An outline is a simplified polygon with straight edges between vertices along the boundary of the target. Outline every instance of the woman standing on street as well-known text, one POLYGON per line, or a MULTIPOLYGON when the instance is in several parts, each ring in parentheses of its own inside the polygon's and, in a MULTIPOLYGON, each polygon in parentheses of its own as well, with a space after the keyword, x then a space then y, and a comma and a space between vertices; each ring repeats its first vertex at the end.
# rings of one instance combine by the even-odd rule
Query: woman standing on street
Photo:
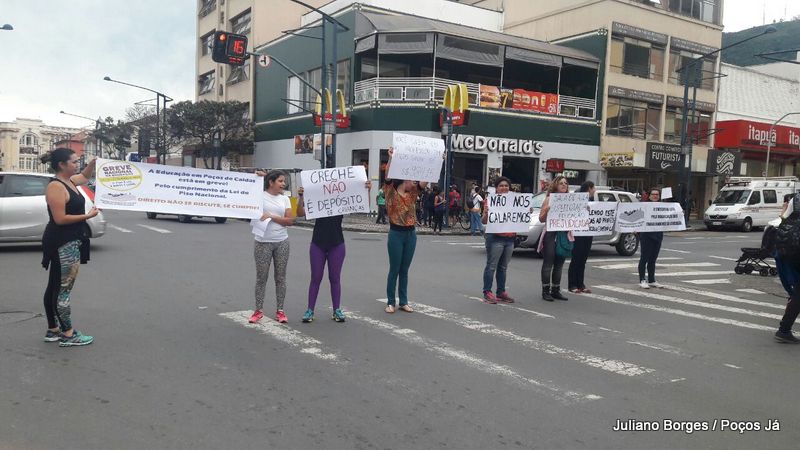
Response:
POLYGON ((386 313, 394 313, 396 300, 395 295, 397 291, 399 298, 399 309, 406 312, 413 312, 413 308, 408 303, 408 271, 413 258, 416 246, 416 234, 415 230, 416 218, 416 205, 420 190, 425 188, 428 183, 405 180, 392 180, 388 178, 389 169, 394 148, 389 148, 390 161, 386 166, 386 182, 383 188, 385 195, 390 227, 387 245, 389 256, 389 273, 387 279, 387 305, 385 309, 386 313))
POLYGON ((376 201, 378 208, 378 215, 376 220, 376 224, 386 224, 386 206, 384 193, 382 188, 376 196, 376 201))
MULTIPOLYGON (((584 281, 586 263, 591 249, 593 238, 592 236, 575 236, 575 238, 571 261, 568 271, 568 290, 573 293, 592 293, 591 289, 587 288, 584 281)), ((579 192, 589 192, 589 201, 594 201, 595 189, 595 184, 591 181, 586 181, 581 186, 579 192)))
POLYGON ((546 227, 549 210, 550 195, 554 193, 568 193, 569 188, 568 181, 564 176, 558 176, 552 182, 548 190, 547 198, 544 200, 539 216, 539 221, 545 224, 538 248, 539 252, 543 257, 543 262, 541 270, 542 290, 542 299, 546 301, 563 300, 565 301, 569 299, 560 293, 560 284, 563 266, 566 258, 556 251, 557 241, 559 234, 565 235, 569 232, 563 231, 547 231, 546 227))
POLYGON ((434 209, 433 207, 434 215, 433 228, 433 232, 436 233, 441 234, 443 224, 444 216, 446 212, 447 208, 447 204, 444 193, 436 186, 433 191, 435 195, 433 201, 434 209))
MULTIPOLYGON (((516 233, 485 233, 486 250, 487 258, 483 276, 483 298, 485 303, 495 304, 499 301, 505 303, 514 303, 514 299, 506 292, 506 284, 507 268, 512 256, 516 237, 516 233), (495 276, 497 283, 496 295, 492 293, 492 283, 495 276)), ((497 177, 494 184, 497 194, 507 194, 510 189, 510 180, 505 177, 497 177)), ((488 199, 483 207, 482 224, 488 224, 488 199)))
MULTIPOLYGON (((255 235, 254 256, 256 268, 255 301, 255 309, 249 321, 254 324, 263 318, 263 306, 270 265, 274 259, 274 271, 276 290, 276 311, 275 320, 281 323, 288 323, 284 310, 284 303, 286 292, 286 273, 290 250, 287 227, 293 225, 294 219, 292 212, 290 199, 283 194, 286 184, 286 173, 279 170, 273 170, 266 174, 266 189, 263 193, 262 200, 262 215, 259 220, 263 222, 268 221, 263 236, 255 235)), ((258 171, 257 175, 262 176, 263 172, 258 171)))
POLYGON ((469 212, 470 224, 470 235, 478 235, 482 233, 481 214, 481 207, 484 199, 481 195, 481 188, 476 185, 470 194, 470 198, 472 205, 469 212))
MULTIPOLYGON (((327 262, 333 312, 332 319, 337 322, 345 322, 346 318, 341 309, 341 274, 346 254, 345 243, 342 227, 343 215, 327 217, 322 217, 315 220, 309 252, 311 273, 311 278, 308 291, 308 307, 302 318, 302 322, 309 323, 314 320, 314 311, 326 264, 327 262)), ((304 203, 303 198, 304 190, 302 186, 298 191, 297 217, 305 216, 304 203)), ((366 185, 367 190, 371 189, 372 183, 367 180, 366 185)))
MULTIPOLYGON (((640 257, 638 268, 640 284, 641 289, 648 289, 652 287, 663 288, 664 286, 655 281, 655 273, 656 263, 660 250, 663 239, 663 232, 638 232, 641 246, 640 257), (647 279, 645 277, 645 268, 648 274, 647 279)), ((661 194, 661 190, 653 187, 648 194, 647 201, 652 202, 660 202, 661 194)))
POLYGON ((56 176, 48 184, 45 195, 49 220, 42 237, 43 257, 42 264, 45 269, 49 268, 48 284, 44 296, 44 305, 48 326, 44 340, 49 343, 58 341, 61 347, 82 346, 93 343, 93 338, 74 329, 71 318, 71 292, 81 264, 85 264, 89 259, 89 245, 86 221, 99 213, 95 207, 85 214, 85 200, 78 190, 77 185, 87 184, 94 171, 96 162, 94 158, 79 174, 79 157, 70 149, 58 148, 42 159, 42 163, 49 162, 56 176))

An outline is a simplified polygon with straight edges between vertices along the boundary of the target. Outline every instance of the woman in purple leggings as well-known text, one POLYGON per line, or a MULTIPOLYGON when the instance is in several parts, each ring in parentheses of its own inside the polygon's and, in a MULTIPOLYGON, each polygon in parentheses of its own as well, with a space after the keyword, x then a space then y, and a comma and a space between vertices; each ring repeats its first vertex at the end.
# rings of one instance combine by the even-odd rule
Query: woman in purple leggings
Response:
MULTIPOLYGON (((344 261, 346 255, 345 244, 342 227, 342 215, 315 219, 312 238, 309 253, 310 258, 311 278, 308 293, 308 308, 302 318, 302 322, 307 323, 314 321, 314 311, 326 263, 328 267, 328 274, 330 285, 333 311, 332 320, 339 322, 344 322, 346 318, 340 307, 341 295, 341 274, 344 261)), ((301 187, 298 191, 299 200, 297 204, 297 216, 305 216, 303 196, 304 191, 301 187)), ((371 182, 366 182, 367 189, 371 189, 371 182)))

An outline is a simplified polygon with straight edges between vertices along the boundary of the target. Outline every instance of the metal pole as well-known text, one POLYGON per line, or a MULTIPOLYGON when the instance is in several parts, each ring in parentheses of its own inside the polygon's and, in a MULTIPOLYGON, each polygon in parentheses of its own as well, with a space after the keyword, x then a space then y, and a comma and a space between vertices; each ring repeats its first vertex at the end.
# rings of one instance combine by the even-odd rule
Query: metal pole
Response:
POLYGON ((161 137, 160 130, 160 103, 161 95, 157 93, 156 104, 157 111, 156 118, 156 145, 157 161, 159 161, 160 149, 160 141, 161 137))
POLYGON ((684 166, 680 169, 684 171, 683 176, 683 185, 681 189, 681 198, 684 208, 685 219, 688 223, 689 217, 688 197, 689 193, 689 184, 691 180, 691 167, 692 147, 687 135, 688 129, 688 109, 689 83, 690 73, 694 76, 694 71, 688 71, 693 68, 695 63, 693 62, 683 67, 681 71, 683 76, 684 93, 683 98, 681 133, 681 149, 685 159, 684 166), (686 162, 687 160, 690 168, 686 168, 686 162))
MULTIPOLYGON (((337 111, 336 106, 338 83, 338 50, 337 52, 338 26, 334 23, 332 23, 333 31, 332 56, 332 78, 330 83, 331 87, 333 118, 335 125, 337 111)), ((332 135, 331 158, 328 165, 331 167, 336 167, 336 161, 337 135, 334 131, 332 135)), ((343 110, 345 105, 340 105, 343 110)))
MULTIPOLYGON (((767 178, 769 176, 769 172, 770 152, 772 145, 772 141, 771 137, 775 127, 785 118, 791 115, 796 115, 800 114, 800 112, 791 112, 785 114, 773 123, 770 127, 769 132, 767 138, 767 152, 765 169, 764 173, 767 178)), ((776 139, 777 142, 777 136, 776 139)))
POLYGON ((322 51, 320 100, 321 102, 321 147, 320 164, 322 169, 326 168, 326 145, 325 122, 325 97, 324 93, 327 82, 327 75, 326 40, 327 35, 326 30, 326 20, 322 17, 322 51))

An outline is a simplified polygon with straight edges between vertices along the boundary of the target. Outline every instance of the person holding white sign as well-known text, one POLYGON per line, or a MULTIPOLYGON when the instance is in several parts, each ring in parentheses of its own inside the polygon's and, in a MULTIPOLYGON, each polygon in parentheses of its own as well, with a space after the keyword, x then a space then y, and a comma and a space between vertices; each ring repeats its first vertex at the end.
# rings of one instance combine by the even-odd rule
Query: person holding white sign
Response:
MULTIPOLYGON (((574 293, 592 293, 591 289, 586 287, 584 279, 586 263, 590 252, 593 240, 593 236, 575 236, 574 246, 571 261, 568 270, 568 291, 574 293)), ((595 188, 595 184, 591 181, 585 181, 580 187, 579 192, 585 192, 589 193, 589 200, 594 202, 595 188)))
MULTIPOLYGON (((655 275, 656 262, 659 254, 663 239, 663 232, 659 231, 653 232, 642 232, 638 233, 641 246, 640 259, 638 267, 640 286, 643 290, 652 287, 663 288, 664 286, 656 282, 655 275), (649 276, 645 279, 645 268, 649 276)), ((653 202, 660 202, 661 189, 654 188, 649 191, 648 201, 653 202)))
MULTIPOLYGON (((255 309, 248 322, 255 323, 263 318, 263 306, 270 265, 274 259, 274 271, 276 291, 276 311, 275 320, 281 323, 288 323, 284 310, 284 303, 286 292, 286 274, 290 250, 287 227, 294 224, 294 219, 290 199, 283 194, 286 184, 286 173, 279 170, 273 170, 266 174, 266 189, 263 193, 262 200, 262 208, 263 212, 259 220, 263 222, 268 221, 265 231, 261 234, 255 234, 254 256, 256 267, 255 302, 255 309)), ((257 175, 264 177, 265 173, 259 171, 257 175)))
POLYGON ((546 227, 548 214, 550 209, 550 195, 554 193, 568 193, 569 187, 568 180, 563 176, 558 176, 552 182, 548 190, 548 194, 542 205, 539 216, 540 222, 544 223, 545 227, 539 243, 538 250, 543 257, 543 262, 541 270, 542 290, 542 299, 546 301, 563 300, 565 301, 569 299, 560 293, 560 283, 567 250, 571 250, 571 232, 563 231, 547 231, 546 227))
POLYGON ((386 313, 395 313, 396 291, 399 296, 399 309, 405 312, 413 312, 413 308, 408 303, 408 271, 413 258, 416 246, 416 237, 415 226, 417 222, 416 206, 420 190, 425 188, 428 183, 408 180, 390 179, 389 174, 394 150, 391 146, 388 150, 390 159, 386 167, 386 180, 383 188, 385 196, 390 226, 387 245, 389 257, 389 273, 387 277, 387 305, 385 309, 386 313))
MULTIPOLYGON (((487 233, 485 235, 485 243, 487 258, 483 274, 483 298, 485 303, 495 304, 499 301, 505 303, 512 303, 516 301, 506 292, 506 284, 507 268, 512 256, 516 237, 516 233, 487 233), (495 276, 497 283, 496 295, 492 293, 492 283, 495 276)), ((510 180, 505 177, 497 177, 495 181, 496 194, 508 194, 510 187, 510 180)), ((483 209, 482 224, 488 224, 489 205, 487 199, 483 209)))

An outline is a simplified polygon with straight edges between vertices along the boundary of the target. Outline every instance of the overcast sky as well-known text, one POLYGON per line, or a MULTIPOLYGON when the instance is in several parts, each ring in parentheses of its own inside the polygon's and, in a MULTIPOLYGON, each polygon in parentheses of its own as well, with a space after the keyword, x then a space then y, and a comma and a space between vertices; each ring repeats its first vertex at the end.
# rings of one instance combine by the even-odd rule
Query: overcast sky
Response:
MULTIPOLYGON (((91 122, 58 114, 60 110, 89 117, 108 116, 122 118, 126 109, 135 102, 153 98, 152 93, 103 81, 104 75, 165 93, 176 100, 193 100, 196 14, 196 0, 0 0, 0 24, 9 23, 14 26, 14 31, 0 31, 0 121, 13 121, 16 117, 41 118, 48 124, 79 127, 94 126, 91 122)), ((761 25, 764 11, 768 23, 785 17, 789 19, 800 14, 800 0, 725 0, 724 17, 726 31, 735 31, 761 25)), ((269 4, 283 0, 256 0, 269 4)))

